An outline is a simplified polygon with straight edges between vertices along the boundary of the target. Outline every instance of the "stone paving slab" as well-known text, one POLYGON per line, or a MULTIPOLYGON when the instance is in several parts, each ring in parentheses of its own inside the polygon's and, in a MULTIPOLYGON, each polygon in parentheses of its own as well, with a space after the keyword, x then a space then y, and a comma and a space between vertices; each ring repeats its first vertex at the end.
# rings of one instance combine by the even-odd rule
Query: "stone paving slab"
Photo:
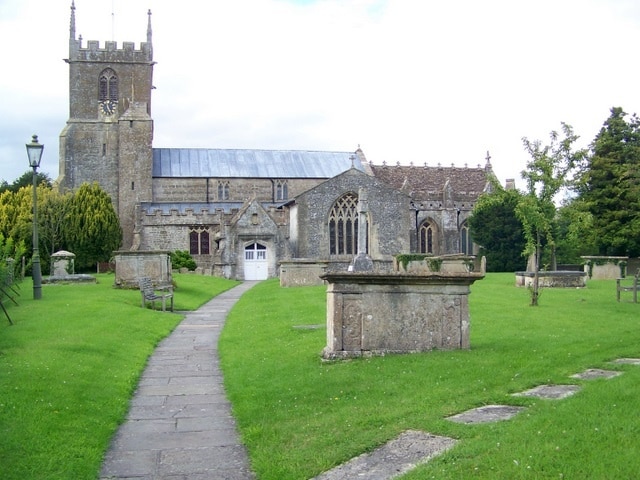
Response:
POLYGON ((257 282, 247 282, 221 294, 195 312, 188 312, 182 323, 160 343, 148 361, 131 402, 126 421, 114 436, 103 461, 100 479, 173 480, 250 480, 254 478, 246 451, 239 438, 229 402, 224 391, 217 350, 217 341, 227 314, 238 298, 257 282))
POLYGON ((577 374, 571 375, 571 378, 581 379, 586 380, 597 379, 601 378, 608 379, 616 377, 622 374, 624 372, 608 370, 600 369, 588 369, 583 372, 577 374))
POLYGON ((640 358, 621 358, 613 361, 612 363, 621 364, 640 365, 640 358))
POLYGON ((448 420, 458 423, 469 424, 486 423, 498 421, 507 420, 513 417, 526 408, 524 407, 505 405, 488 405, 476 408, 454 415, 447 417, 448 420))
POLYGON ((456 440, 448 437, 438 436, 423 432, 410 430, 403 432, 400 436, 380 447, 372 452, 356 457, 348 462, 318 476, 311 480, 349 480, 353 479, 372 480, 388 480, 403 474, 451 448, 455 445, 456 440))
POLYGON ((535 397, 545 399, 562 399, 570 396, 579 391, 581 387, 577 385, 541 385, 519 393, 511 394, 514 396, 524 396, 535 397))

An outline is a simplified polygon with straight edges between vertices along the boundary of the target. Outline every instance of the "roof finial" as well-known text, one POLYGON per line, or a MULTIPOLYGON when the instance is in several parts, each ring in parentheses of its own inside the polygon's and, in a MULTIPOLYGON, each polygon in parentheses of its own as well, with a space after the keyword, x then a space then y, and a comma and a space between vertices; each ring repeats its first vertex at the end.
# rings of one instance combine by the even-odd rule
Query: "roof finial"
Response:
POLYGON ((152 40, 152 33, 151 20, 151 16, 152 14, 150 8, 148 11, 148 18, 147 37, 147 43, 151 44, 152 40))
POLYGON ((75 20, 75 4, 74 0, 72 0, 71 8, 70 23, 70 39, 75 40, 76 31, 75 20))
POLYGON ((491 157, 489 151, 487 151, 486 156, 486 161, 487 165, 490 165, 491 164, 490 159, 491 161, 491 157))

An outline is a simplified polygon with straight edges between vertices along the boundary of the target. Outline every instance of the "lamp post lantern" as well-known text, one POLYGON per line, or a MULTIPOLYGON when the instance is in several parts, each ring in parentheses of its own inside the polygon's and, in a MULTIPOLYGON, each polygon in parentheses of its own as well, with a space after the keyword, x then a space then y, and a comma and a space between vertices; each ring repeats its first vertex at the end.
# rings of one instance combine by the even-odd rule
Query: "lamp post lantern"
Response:
POLYGON ((26 144, 26 147, 30 166, 33 170, 33 249, 32 264, 33 296, 34 299, 41 299, 42 295, 42 278, 39 251, 38 234, 37 199, 37 170, 40 165, 41 158, 43 153, 44 145, 38 143, 38 137, 34 134, 30 143, 26 144))

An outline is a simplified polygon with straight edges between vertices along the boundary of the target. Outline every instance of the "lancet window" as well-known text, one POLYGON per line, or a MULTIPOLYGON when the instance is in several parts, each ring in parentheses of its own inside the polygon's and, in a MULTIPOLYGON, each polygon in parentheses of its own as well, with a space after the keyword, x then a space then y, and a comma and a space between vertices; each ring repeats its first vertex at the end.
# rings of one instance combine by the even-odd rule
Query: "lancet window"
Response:
POLYGON ((210 233, 208 228, 202 227, 192 227, 189 232, 190 254, 193 255, 206 255, 210 253, 210 233))
POLYGON ((431 254, 435 254, 437 249, 436 238, 436 231, 435 224, 428 220, 422 223, 419 230, 419 253, 431 254))

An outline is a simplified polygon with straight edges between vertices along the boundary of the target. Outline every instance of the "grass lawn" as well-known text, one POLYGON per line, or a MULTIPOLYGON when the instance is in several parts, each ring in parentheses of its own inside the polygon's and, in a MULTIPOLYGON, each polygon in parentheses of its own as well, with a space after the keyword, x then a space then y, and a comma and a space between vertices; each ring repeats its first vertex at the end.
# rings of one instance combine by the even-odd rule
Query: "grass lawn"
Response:
MULTIPOLYGON (((102 459, 112 435, 124 418, 130 398, 148 357, 156 345, 182 320, 182 315, 141 309, 139 291, 113 289, 113 275, 98 275, 98 284, 74 285, 43 285, 42 300, 33 301, 30 279, 22 283, 18 306, 7 304, 15 326, 9 326, 5 316, 0 314, 0 476, 3 480, 50 479, 97 479, 102 459)), ((189 275, 174 275, 178 287, 175 293, 175 309, 192 311, 217 294, 238 283, 218 278, 189 275)))
POLYGON ((219 342, 226 387, 254 468, 261 480, 307 479, 386 442, 409 428, 460 439, 454 449, 405 475, 403 479, 541 479, 633 479, 640 471, 640 417, 637 406, 640 395, 640 366, 612 365, 607 362, 620 357, 640 357, 640 304, 615 302, 615 281, 589 281, 587 289, 543 289, 539 307, 529 307, 528 290, 514 287, 514 274, 491 274, 471 287, 471 349, 467 351, 440 351, 323 363, 319 355, 326 342, 326 328, 295 328, 325 323, 325 287, 280 288, 276 279, 260 283, 248 292, 232 310, 219 342), (460 425, 443 417, 487 404, 521 405, 528 408, 512 420, 481 425, 460 425), (529 388, 547 383, 581 385, 583 390, 565 400, 547 400, 510 396, 529 388), (614 379, 581 381, 568 376, 597 367, 625 372, 614 379))

